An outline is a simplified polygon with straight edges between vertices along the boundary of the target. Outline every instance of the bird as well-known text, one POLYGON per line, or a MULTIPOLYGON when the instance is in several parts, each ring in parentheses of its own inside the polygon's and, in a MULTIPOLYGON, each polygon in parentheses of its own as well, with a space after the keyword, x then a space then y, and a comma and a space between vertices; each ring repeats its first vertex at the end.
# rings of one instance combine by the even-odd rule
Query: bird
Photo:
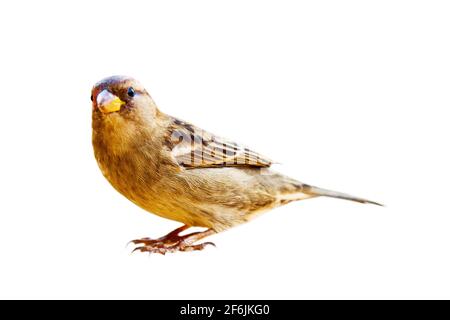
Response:
POLYGON ((164 113, 159 109, 150 95, 138 81, 129 76, 111 76, 97 82, 91 90, 92 110, 92 141, 95 157, 102 174, 116 190, 142 209, 164 218, 180 222, 182 226, 162 237, 131 240, 135 247, 133 251, 164 254, 171 252, 197 251, 215 243, 209 242, 197 243, 202 239, 244 223, 267 211, 291 202, 323 196, 380 205, 376 202, 303 183, 273 170, 273 160, 237 143, 204 130, 190 123, 164 113), (201 227, 205 230, 184 234, 190 227, 201 227))

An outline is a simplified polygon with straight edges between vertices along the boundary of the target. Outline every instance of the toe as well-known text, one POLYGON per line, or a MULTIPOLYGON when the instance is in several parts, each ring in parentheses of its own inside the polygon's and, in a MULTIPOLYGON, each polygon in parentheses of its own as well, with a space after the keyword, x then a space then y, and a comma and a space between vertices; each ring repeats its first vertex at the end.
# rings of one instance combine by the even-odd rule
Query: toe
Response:
POLYGON ((215 247, 215 244, 211 242, 210 242, 201 243, 201 244, 186 246, 182 247, 178 250, 183 251, 198 251, 203 250, 206 246, 211 245, 215 247))
POLYGON ((149 242, 154 241, 153 239, 149 238, 141 238, 143 239, 138 239, 132 240, 128 243, 139 244, 143 244, 149 242))

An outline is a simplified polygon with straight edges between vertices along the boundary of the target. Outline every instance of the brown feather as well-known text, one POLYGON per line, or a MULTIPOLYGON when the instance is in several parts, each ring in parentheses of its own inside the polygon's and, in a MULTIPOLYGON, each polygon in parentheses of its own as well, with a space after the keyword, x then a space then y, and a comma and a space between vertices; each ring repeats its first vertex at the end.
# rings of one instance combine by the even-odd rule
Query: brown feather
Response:
POLYGON ((167 141, 171 141, 167 145, 172 153, 173 157, 179 165, 187 169, 219 167, 270 167, 273 162, 268 158, 235 143, 212 134, 193 125, 172 117, 172 122, 169 127, 167 141))

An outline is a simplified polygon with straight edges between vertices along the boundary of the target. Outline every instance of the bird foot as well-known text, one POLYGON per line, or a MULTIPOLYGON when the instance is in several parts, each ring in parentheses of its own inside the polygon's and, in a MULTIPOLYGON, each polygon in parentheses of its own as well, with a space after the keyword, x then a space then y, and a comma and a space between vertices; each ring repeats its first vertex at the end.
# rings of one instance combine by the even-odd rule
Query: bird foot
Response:
POLYGON ((138 251, 142 252, 157 253, 164 255, 167 253, 180 251, 182 252, 203 250, 208 245, 216 246, 211 242, 207 242, 199 244, 193 244, 197 241, 215 232, 211 230, 209 230, 202 232, 196 232, 182 236, 178 235, 189 227, 183 226, 160 238, 156 239, 146 238, 134 240, 130 241, 137 246, 131 253, 138 251))
POLYGON ((211 242, 207 242, 195 245, 187 245, 184 241, 180 241, 179 243, 173 244, 158 243, 150 244, 145 244, 142 246, 137 247, 132 251, 133 253, 137 251, 141 252, 158 253, 164 255, 167 253, 171 253, 179 251, 183 252, 203 250, 207 245, 211 245, 216 246, 211 242))

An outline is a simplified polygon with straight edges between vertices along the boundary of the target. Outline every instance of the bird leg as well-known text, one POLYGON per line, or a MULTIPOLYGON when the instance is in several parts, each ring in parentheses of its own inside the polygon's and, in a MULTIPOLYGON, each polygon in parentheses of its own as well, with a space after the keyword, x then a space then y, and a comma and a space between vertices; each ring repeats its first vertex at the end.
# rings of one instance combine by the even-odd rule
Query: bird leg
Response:
POLYGON ((181 236, 179 234, 189 228, 189 226, 185 225, 179 228, 178 228, 164 236, 157 239, 145 238, 130 241, 136 245, 142 245, 135 248, 132 252, 138 251, 142 252, 157 253, 164 254, 168 252, 202 250, 208 245, 216 246, 211 242, 207 242, 199 244, 193 244, 196 242, 206 237, 216 233, 212 228, 202 232, 196 232, 181 236))

